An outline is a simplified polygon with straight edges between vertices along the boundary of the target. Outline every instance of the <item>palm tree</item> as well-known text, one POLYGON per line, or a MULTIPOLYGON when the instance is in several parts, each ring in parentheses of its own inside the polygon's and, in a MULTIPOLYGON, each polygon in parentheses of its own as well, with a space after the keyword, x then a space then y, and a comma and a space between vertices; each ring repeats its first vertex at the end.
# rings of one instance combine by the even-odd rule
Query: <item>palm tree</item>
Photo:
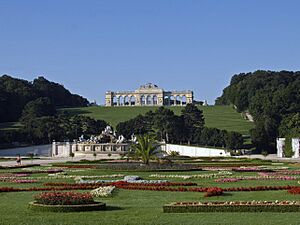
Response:
POLYGON ((144 164, 149 164, 150 159, 158 158, 155 156, 162 151, 157 147, 159 147, 159 143, 156 141, 152 135, 147 134, 145 135, 138 135, 137 138, 137 143, 134 143, 131 147, 131 152, 130 150, 129 155, 133 156, 136 158, 141 158, 144 164))

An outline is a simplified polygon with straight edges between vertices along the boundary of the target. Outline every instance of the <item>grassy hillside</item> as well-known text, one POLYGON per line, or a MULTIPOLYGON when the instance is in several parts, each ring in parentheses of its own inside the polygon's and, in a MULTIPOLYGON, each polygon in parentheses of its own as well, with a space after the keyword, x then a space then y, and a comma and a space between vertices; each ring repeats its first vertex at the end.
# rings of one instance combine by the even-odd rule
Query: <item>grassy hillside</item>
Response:
MULTIPOLYGON (((215 127, 220 129, 224 129, 230 131, 237 131, 243 134, 249 134, 249 130, 253 127, 253 123, 247 121, 238 113, 230 106, 199 106, 200 109, 203 110, 206 126, 211 127, 215 127)), ((114 127, 121 121, 125 121, 134 117, 140 114, 144 114, 148 111, 157 109, 157 107, 110 107, 92 106, 94 107, 74 108, 68 109, 64 109, 74 114, 78 114, 88 116, 96 119, 100 119, 104 120, 108 122, 114 127)), ((172 107, 168 107, 176 113, 174 114, 180 114, 183 107, 172 107)))

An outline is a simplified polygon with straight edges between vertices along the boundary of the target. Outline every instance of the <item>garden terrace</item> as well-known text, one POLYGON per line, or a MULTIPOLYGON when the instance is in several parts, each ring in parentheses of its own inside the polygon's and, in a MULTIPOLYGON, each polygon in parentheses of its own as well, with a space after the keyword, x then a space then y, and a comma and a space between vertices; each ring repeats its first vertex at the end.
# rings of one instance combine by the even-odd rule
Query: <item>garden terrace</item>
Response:
MULTIPOLYGON (((250 211, 242 212, 218 212, 217 217, 215 212, 198 212, 202 215, 191 213, 183 213, 173 214, 163 213, 162 208, 171 202, 263 202, 300 201, 300 196, 297 191, 289 192, 300 187, 299 182, 300 165, 288 163, 276 164, 259 160, 239 159, 230 158, 227 162, 222 158, 206 160, 205 167, 209 170, 191 171, 189 169, 177 171, 159 171, 160 165, 156 165, 157 170, 151 171, 140 169, 146 167, 133 163, 137 170, 115 170, 113 166, 119 165, 118 160, 82 163, 71 163, 57 164, 47 167, 36 166, 31 168, 21 169, 21 168, 1 170, 0 175, 0 224, 28 224, 32 225, 41 224, 55 224, 59 223, 64 225, 71 224, 111 224, 122 225, 126 224, 135 225, 145 224, 150 225, 154 224, 158 221, 162 224, 199 224, 199 217, 202 224, 221 224, 225 221, 229 224, 241 224, 241 220, 245 225, 268 224, 276 225, 283 224, 299 224, 299 212, 286 212, 284 217, 280 211, 254 213, 250 211), (42 192, 60 191, 89 192, 100 187, 115 187, 113 195, 106 197, 105 195, 93 198, 97 202, 105 202, 108 210, 102 211, 89 211, 73 214, 31 210, 27 204, 35 200, 33 196, 42 192), (126 175, 134 175, 146 180, 166 180, 170 183, 154 184, 132 184, 122 181, 126 175), (250 163, 249 167, 258 169, 251 172, 230 171, 226 165, 233 163, 237 164, 250 163), (76 182, 79 178, 85 180, 105 180, 105 184, 77 184, 76 182), (210 188, 219 188, 221 195, 208 197, 204 197, 210 188), (11 180, 36 180, 36 183, 17 183, 7 182, 11 180), (238 182, 216 182, 217 179, 233 179, 238 179, 238 182), (258 172, 262 167, 273 169, 272 173, 258 172), (102 163, 112 167, 104 169, 97 169, 102 163), (64 171, 59 173, 43 173, 52 169, 56 171, 64 171), (293 179, 278 179, 283 176, 293 177, 293 179), (217 163, 223 165, 218 167, 210 166, 217 163), (163 177, 152 177, 153 173, 163 177), (113 180, 123 182, 109 182, 113 180), (190 177, 184 180, 183 177, 190 177), (266 175, 270 178, 266 180, 266 175)), ((183 160, 176 160, 176 164, 201 167, 204 160, 190 158, 188 163, 183 160)))

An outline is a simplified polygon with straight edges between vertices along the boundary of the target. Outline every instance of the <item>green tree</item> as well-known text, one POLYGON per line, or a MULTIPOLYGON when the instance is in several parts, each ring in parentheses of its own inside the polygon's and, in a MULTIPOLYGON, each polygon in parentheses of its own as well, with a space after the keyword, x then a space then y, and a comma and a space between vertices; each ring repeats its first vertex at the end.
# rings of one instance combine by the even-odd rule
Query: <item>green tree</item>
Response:
POLYGON ((51 102, 49 98, 38 98, 38 99, 31 101, 25 105, 25 106, 22 112, 22 116, 21 120, 24 121, 29 120, 36 117, 50 116, 54 116, 56 114, 56 110, 54 105, 51 102))
POLYGON ((283 119, 281 122, 279 129, 279 133, 281 137, 285 137, 288 135, 295 135, 295 137, 300 135, 300 113, 293 113, 295 114, 291 114, 283 118, 283 119))
POLYGON ((157 137, 160 141, 164 139, 167 143, 173 142, 175 138, 176 139, 180 138, 178 134, 180 133, 178 132, 182 132, 183 124, 184 123, 180 124, 182 121, 179 117, 175 115, 173 111, 164 107, 159 107, 153 114, 151 111, 151 116, 149 116, 147 112, 146 116, 148 115, 152 120, 152 128, 156 133, 157 137))
POLYGON ((182 113, 184 124, 184 132, 188 142, 189 143, 194 139, 194 135, 196 132, 201 132, 201 131, 204 127, 205 122, 204 121, 203 112, 196 106, 192 104, 187 104, 183 110, 182 109, 182 113))
POLYGON ((157 154, 161 152, 162 151, 158 149, 159 145, 152 135, 147 134, 143 135, 138 135, 137 138, 137 143, 133 144, 132 143, 131 150, 129 153, 129 156, 132 156, 136 158, 141 158, 142 162, 145 164, 149 164, 150 159, 153 159, 157 157, 157 154))

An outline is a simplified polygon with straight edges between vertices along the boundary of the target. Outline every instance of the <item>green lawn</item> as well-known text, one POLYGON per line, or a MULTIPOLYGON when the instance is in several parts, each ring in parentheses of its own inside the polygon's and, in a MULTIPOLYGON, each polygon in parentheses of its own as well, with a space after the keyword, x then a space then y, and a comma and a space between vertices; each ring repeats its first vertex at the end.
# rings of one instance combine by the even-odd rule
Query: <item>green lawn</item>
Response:
MULTIPOLYGON (((10 225, 15 224, 42 225, 59 224, 63 225, 72 224, 78 224, 82 225, 95 224, 108 225, 112 224, 117 225, 143 225, 170 224, 174 225, 211 224, 262 225, 299 224, 299 213, 197 213, 165 214, 161 211, 164 204, 179 201, 242 201, 259 200, 263 201, 288 200, 300 200, 300 195, 290 195, 285 190, 279 191, 239 192, 228 192, 222 196, 207 198, 203 197, 204 193, 155 191, 143 191, 118 189, 113 197, 103 198, 96 199, 106 203, 109 208, 105 211, 101 211, 73 213, 36 212, 27 208, 27 203, 33 200, 33 195, 39 192, 30 192, 0 193, 0 224, 10 225)), ((274 185, 298 185, 297 180, 287 181, 276 180, 268 181, 263 180, 255 181, 241 181, 234 183, 217 183, 212 179, 204 178, 187 180, 189 182, 195 182, 201 187, 215 186, 222 187, 230 187, 274 185)), ((68 172, 69 175, 95 175, 114 174, 119 173, 123 174, 138 175, 145 179, 149 179, 149 175, 157 172, 117 172, 111 170, 107 171, 94 169, 81 170, 68 172)), ((29 187, 38 186, 42 187, 43 182, 75 182, 71 179, 63 179, 51 180, 43 179, 37 184, 15 184, 0 182, 0 187, 6 186, 21 187, 29 187)), ((215 173, 204 171, 192 172, 158 172, 161 174, 194 174, 215 173)), ((234 175, 257 175, 257 173, 234 173, 234 175)), ((185 181, 181 179, 167 178, 171 181, 185 181)), ((14 170, 2 170, 0 173, 8 173, 14 170)), ((48 176, 45 174, 34 174, 33 176, 48 176)))
MULTIPOLYGON (((203 110, 206 125, 209 127, 215 127, 220 129, 224 129, 230 131, 237 131, 243 134, 249 134, 249 130, 255 126, 250 122, 242 118, 241 114, 237 113, 231 106, 199 106, 200 109, 203 110)), ((119 122, 128 120, 140 114, 144 114, 150 110, 154 110, 158 107, 108 107, 95 106, 91 107, 79 108, 64 109, 74 114, 78 114, 88 116, 97 119, 102 119, 110 123, 114 128, 119 122)), ((168 107, 175 112, 175 114, 179 115, 183 107, 172 107, 168 107)))

